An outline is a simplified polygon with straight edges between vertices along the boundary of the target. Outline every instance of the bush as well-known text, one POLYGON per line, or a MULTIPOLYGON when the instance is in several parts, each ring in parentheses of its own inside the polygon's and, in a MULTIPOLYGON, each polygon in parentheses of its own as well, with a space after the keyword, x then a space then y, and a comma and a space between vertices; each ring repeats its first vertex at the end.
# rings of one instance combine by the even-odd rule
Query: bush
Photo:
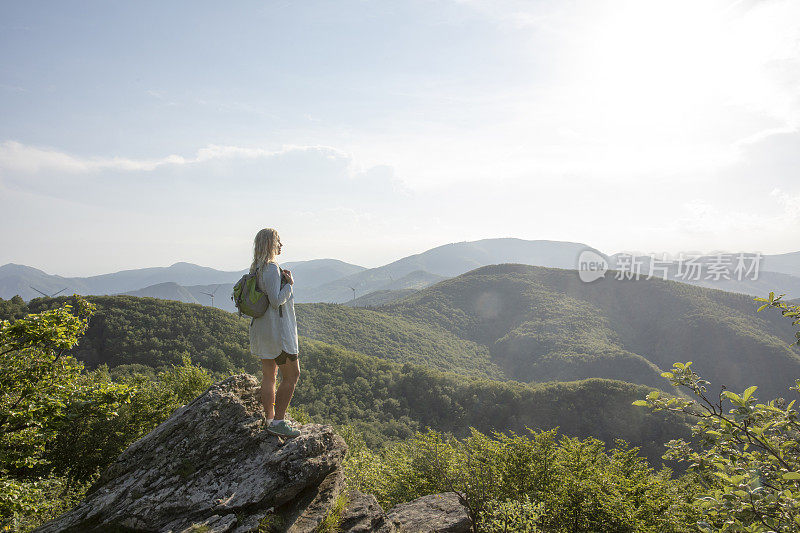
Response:
POLYGON ((543 503, 534 504, 526 494, 522 500, 491 501, 487 503, 485 511, 479 517, 479 529, 487 533, 537 533, 541 531, 536 525, 542 515, 543 503))
POLYGON ((202 393, 214 381, 211 372, 192 364, 188 354, 184 354, 182 364, 160 369, 153 377, 129 371, 116 383, 105 364, 87 374, 82 364, 66 353, 77 345, 94 311, 94 306, 76 294, 69 303, 12 321, 0 321, 0 527, 13 531, 28 530, 64 512, 77 503, 94 480, 132 442, 147 433, 169 416, 174 410, 202 393))
MULTIPOLYGON (((634 404, 648 407, 654 411, 667 410, 686 413, 698 419, 693 428, 694 441, 690 443, 682 439, 670 440, 665 457, 688 462, 690 471, 696 473, 703 487, 696 500, 705 515, 697 524, 702 531, 772 531, 781 532, 798 531, 800 527, 800 428, 794 399, 787 405, 783 397, 761 404, 755 396, 756 386, 750 386, 740 394, 722 388, 718 395, 709 397, 706 387, 709 383, 692 370, 692 362, 674 364, 672 371, 663 374, 673 385, 690 390, 694 397, 690 399, 652 392, 643 400, 637 400, 634 404)), ((800 307, 787 305, 771 292, 768 298, 755 298, 764 303, 757 311, 770 307, 777 308, 796 325, 800 324, 800 307)), ((800 378, 790 390, 800 391, 800 378)), ((800 344, 800 330, 795 335, 798 340, 791 344, 800 344)))
POLYGON ((121 384, 114 384, 107 368, 103 366, 85 375, 81 379, 91 382, 127 387, 131 392, 129 402, 118 407, 113 418, 104 418, 87 416, 75 418, 74 422, 61 430, 48 448, 46 455, 58 472, 80 482, 90 479, 111 464, 132 442, 145 435, 166 419, 179 407, 190 402, 206 390, 213 382, 212 373, 193 364, 188 355, 184 354, 182 364, 165 367, 157 371, 154 377, 135 373, 121 379, 121 384))
POLYGON ((388 446, 379 452, 370 451, 345 431, 350 450, 345 461, 345 473, 350 484, 365 492, 373 493, 385 509, 430 493, 455 492, 467 509, 475 531, 555 531, 659 532, 688 531, 695 518, 691 505, 692 485, 672 478, 668 468, 656 473, 638 453, 638 449, 629 447, 624 441, 617 441, 617 447, 608 452, 598 439, 556 438, 556 430, 529 431, 529 435, 496 432, 490 435, 472 429, 469 437, 460 440, 432 430, 417 434, 409 440, 388 446))
POLYGON ((76 294, 70 304, 12 321, 0 320, 0 486, 0 523, 18 522, 17 515, 42 513, 55 507, 43 494, 51 494, 54 485, 64 485, 63 493, 70 493, 69 483, 61 479, 48 479, 52 473, 52 466, 46 452, 62 431, 72 427, 78 420, 89 419, 109 420, 115 416, 118 408, 130 400, 132 392, 128 386, 88 379, 82 374, 83 365, 65 353, 77 344, 80 336, 85 332, 94 307, 76 294))

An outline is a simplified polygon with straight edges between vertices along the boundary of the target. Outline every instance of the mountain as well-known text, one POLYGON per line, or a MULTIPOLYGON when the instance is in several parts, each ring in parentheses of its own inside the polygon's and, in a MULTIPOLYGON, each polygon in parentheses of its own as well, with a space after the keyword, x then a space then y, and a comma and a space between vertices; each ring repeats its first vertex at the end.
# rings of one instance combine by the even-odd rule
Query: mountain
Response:
MULTIPOLYGON (((406 257, 383 266, 369 269, 334 259, 323 259, 282 263, 282 267, 291 269, 296 279, 295 301, 299 303, 314 302, 348 302, 356 298, 375 291, 389 291, 405 289, 419 289, 483 265, 510 262, 565 268, 575 268, 578 256, 582 250, 598 251, 584 244, 558 241, 500 238, 448 244, 406 257)), ((227 272, 182 262, 170 266, 128 270, 107 274, 82 278, 67 278, 49 275, 37 269, 11 264, 0 267, 0 297, 8 299, 17 294, 28 300, 41 295, 28 286, 33 285, 49 295, 67 286, 63 294, 77 293, 86 295, 127 293, 147 287, 148 294, 158 298, 158 289, 153 287, 170 281, 187 288, 201 284, 205 289, 189 289, 195 299, 204 304, 210 304, 210 298, 201 292, 213 292, 211 285, 234 284, 247 271, 227 272), (20 274, 24 270, 25 279, 11 278, 20 274)), ((230 291, 225 298, 215 298, 215 305, 231 311, 235 310, 229 303, 230 291)), ((173 299, 171 292, 166 292, 163 299, 173 299)))
MULTIPOLYGON (((514 264, 485 266, 416 292, 373 310, 333 304, 297 304, 298 328, 303 336, 390 361, 416 364, 469 376, 528 382, 569 381, 591 378, 607 378, 661 388, 669 385, 659 374, 677 361, 695 361, 695 368, 715 386, 724 385, 735 391, 757 383, 762 397, 782 397, 800 374, 800 350, 788 344, 795 338, 791 323, 769 308, 758 314, 752 297, 663 280, 617 280, 611 276, 588 283, 580 281, 576 271, 514 264)), ((104 362, 111 364, 141 363, 155 366, 181 360, 181 353, 190 353, 206 367, 221 371, 252 367, 245 333, 247 321, 229 313, 221 321, 218 309, 129 296, 93 297, 101 306, 77 352, 91 366, 104 362), (127 330, 134 323, 145 335, 127 330)), ((60 300, 41 298, 30 303, 36 310, 60 300)))
MULTIPOLYGON (((174 289, 163 287, 168 291, 159 297, 159 284, 174 283, 185 287, 199 285, 205 286, 233 284, 248 270, 234 271, 222 271, 185 262, 179 262, 167 267, 156 267, 127 270, 95 276, 70 278, 48 274, 36 268, 10 263, 0 267, 0 298, 9 299, 17 294, 27 301, 42 295, 30 286, 51 295, 66 288, 61 294, 77 293, 84 295, 118 294, 147 289, 149 296, 172 299, 174 289)), ((304 287, 314 287, 338 278, 360 272, 366 268, 334 259, 318 259, 314 260, 282 263, 282 267, 291 269, 297 279, 302 281, 304 287)), ((208 297, 198 298, 194 293, 196 301, 208 302, 208 297)), ((226 297, 230 298, 230 290, 226 297)))
MULTIPOLYGON (((603 377, 656 386, 664 380, 658 375, 677 361, 694 361, 696 370, 716 387, 724 385, 735 391, 757 383, 763 397, 782 396, 800 375, 800 348, 788 345, 794 338, 794 330, 788 320, 769 310, 757 314, 752 297, 658 279, 644 280, 618 280, 610 275, 590 283, 582 282, 575 271, 513 264, 485 266, 429 287, 374 311, 449 331, 457 337, 486 347, 506 378, 535 382, 603 377)), ((368 343, 361 349, 370 354, 368 343)), ((357 308, 349 312, 367 312, 357 308)))
POLYGON ((465 339, 437 325, 388 314, 373 310, 349 307, 341 304, 298 304, 296 308, 299 332, 304 336, 394 362, 415 364, 461 374, 499 379, 505 379, 499 367, 491 361, 489 348, 465 339))
POLYGON ((414 287, 393 287, 394 281, 421 270, 416 276, 418 280, 429 285, 439 277, 449 277, 456 276, 480 266, 509 262, 561 268, 576 269, 579 254, 586 249, 603 256, 600 252, 584 244, 571 242, 543 240, 526 240, 514 238, 498 238, 448 244, 406 257, 383 266, 366 270, 322 285, 304 295, 302 302, 323 302, 342 303, 354 298, 352 288, 362 295, 379 290, 390 290, 394 288, 421 288, 421 282, 414 287))
MULTIPOLYGON (((606 379, 593 379, 563 383, 532 384, 486 379, 493 372, 487 349, 437 328, 398 317, 385 317, 375 312, 332 304, 297 305, 304 314, 302 330, 312 332, 311 320, 325 319, 316 326, 324 330, 324 324, 355 324, 359 316, 372 314, 372 321, 359 322, 364 333, 385 320, 382 330, 360 341, 355 328, 327 330, 327 334, 342 341, 338 345, 300 336, 300 348, 303 372, 292 405, 304 407, 317 422, 353 425, 370 446, 410 436, 413 432, 429 427, 464 437, 472 426, 482 431, 509 430, 524 433, 526 427, 546 429, 558 426, 563 434, 581 437, 593 435, 611 444, 616 436, 643 447, 643 453, 658 465, 665 441, 688 434, 682 420, 668 414, 651 413, 630 404, 650 392, 650 387, 606 379), (375 357, 342 346, 359 342, 384 355, 375 357), (373 339, 393 339, 394 344, 373 345, 373 339), (457 374, 443 370, 459 366, 463 369, 457 374)), ((107 363, 115 374, 180 363, 183 355, 190 355, 194 363, 224 373, 239 370, 260 373, 260 362, 248 352, 248 321, 220 310, 193 304, 129 296, 89 296, 98 308, 85 335, 70 353, 91 368, 107 363)), ((27 312, 38 312, 65 304, 70 298, 61 297, 53 299, 36 299, 27 306, 27 312)), ((4 318, 5 308, 0 304, 0 318, 4 318)))
POLYGON ((794 261, 800 262, 800 252, 792 254, 762 256, 760 260, 752 259, 752 254, 744 264, 744 269, 754 268, 750 273, 746 270, 736 271, 738 254, 730 254, 726 257, 710 256, 700 256, 692 261, 697 265, 695 270, 686 259, 682 264, 676 261, 660 262, 657 257, 651 271, 651 258, 647 256, 632 256, 628 254, 614 254, 608 257, 609 267, 619 272, 614 275, 632 274, 637 267, 643 276, 652 275, 688 284, 762 297, 779 287, 781 292, 787 294, 787 299, 800 296, 800 263, 795 270, 794 261), (723 261, 731 261, 727 265, 723 261), (759 264, 754 265, 751 260, 759 264))
POLYGON ((651 387, 604 379, 529 384, 512 381, 500 382, 483 378, 458 375, 409 363, 401 364, 366 355, 334 345, 303 338, 301 349, 305 354, 304 370, 291 405, 302 406, 318 421, 337 424, 352 424, 371 446, 386 438, 406 438, 416 431, 429 427, 464 437, 472 426, 482 432, 513 431, 519 434, 526 433, 526 428, 547 429, 559 427, 559 433, 580 437, 594 436, 613 446, 614 438, 621 438, 642 447, 642 453, 655 465, 661 464, 665 441, 688 436, 686 419, 670 413, 653 413, 633 407, 630 403, 647 395, 651 387))
POLYGON ((83 294, 88 294, 89 286, 79 278, 66 278, 61 276, 51 275, 32 267, 9 263, 0 267, 0 298, 9 299, 16 295, 20 295, 26 301, 43 295, 30 287, 32 286, 48 295, 52 295, 58 292, 63 295, 76 293, 83 294))
POLYGON ((364 267, 333 259, 315 259, 315 260, 281 263, 280 267, 290 269, 296 282, 295 293, 295 301, 304 301, 304 295, 305 291, 347 276, 353 275, 367 269, 364 267))
POLYGON ((151 297, 166 300, 171 300, 186 303, 199 303, 198 301, 188 289, 173 282, 167 282, 154 285, 141 289, 135 291, 131 291, 123 294, 134 296, 143 297, 151 297))
MULTIPOLYGON (((157 267, 126 270, 114 273, 85 277, 76 277, 70 278, 48 274, 38 269, 21 265, 9 264, 0 267, 0 297, 7 299, 17 294, 26 300, 42 296, 30 286, 32 286, 48 294, 52 294, 62 289, 67 288, 60 294, 69 294, 76 293, 84 295, 107 294, 116 294, 147 289, 148 294, 158 298, 158 289, 152 287, 171 282, 180 285, 190 285, 220 283, 235 281, 242 274, 237 272, 227 272, 183 262, 179 262, 167 267, 157 267)), ((173 289, 166 289, 165 298, 170 299, 173 289)))
MULTIPOLYGON (((800 251, 781 254, 763 254, 751 252, 724 252, 714 255, 685 255, 684 262, 691 258, 694 262, 706 264, 723 261, 730 261, 734 267, 741 257, 750 267, 750 260, 755 260, 758 272, 771 272, 800 277, 800 251)), ((612 263, 624 257, 633 255, 637 260, 642 261, 645 266, 649 264, 650 256, 646 255, 617 253, 607 257, 612 263)), ((657 254, 656 261, 660 260, 657 254)))
POLYGON ((301 293, 299 289, 295 300, 299 303, 312 303, 316 302, 339 303, 348 303, 353 306, 354 295, 367 296, 362 292, 367 290, 367 294, 381 292, 385 294, 389 292, 415 290, 429 286, 448 277, 435 274, 422 270, 415 270, 397 278, 390 275, 386 279, 379 277, 385 274, 377 269, 369 269, 377 272, 368 271, 339 279, 319 287, 307 289, 301 293), (349 297, 344 296, 349 293, 349 297))
POLYGON ((783 273, 798 277, 800 277, 800 251, 788 253, 763 256, 762 270, 766 271, 783 273))
POLYGON ((443 276, 452 277, 481 266, 489 264, 508 263, 536 264, 559 268, 575 268, 580 252, 588 249, 599 253, 598 251, 582 243, 545 240, 526 240, 515 238, 498 238, 448 244, 431 249, 425 252, 407 257, 379 268, 397 277, 416 270, 422 270, 443 276))
POLYGON ((378 307, 389 303, 414 293, 417 289, 399 289, 397 290, 380 290, 371 292, 343 304, 352 307, 378 307))
POLYGON ((677 268, 669 268, 669 279, 680 282, 709 288, 755 296, 764 297, 779 287, 780 293, 785 293, 787 299, 800 297, 800 277, 778 272, 763 271, 759 272, 757 279, 713 279, 685 280, 676 276, 677 268))
POLYGON ((391 281, 380 288, 343 303, 346 305, 356 307, 372 307, 385 304, 412 293, 420 289, 431 285, 448 278, 420 270, 417 270, 396 280, 391 281))
POLYGON ((182 285, 192 285, 230 282, 238 274, 234 272, 228 272, 184 262, 179 262, 167 267, 154 267, 121 271, 113 273, 81 278, 90 288, 92 294, 116 294, 166 282, 172 282, 182 285))
POLYGON ((387 284, 382 286, 380 290, 397 290, 418 289, 423 288, 448 278, 445 276, 434 274, 424 270, 416 270, 406 275, 394 280, 387 284))
MULTIPOLYGON (((210 306, 212 302, 210 294, 214 294, 213 305, 217 308, 232 312, 238 312, 231 298, 234 282, 202 285, 181 286, 180 291, 183 297, 176 297, 175 284, 164 283, 146 287, 137 291, 132 291, 124 293, 138 296, 147 296, 169 300, 176 300, 188 303, 199 303, 210 306)), ((316 284, 321 284, 366 269, 359 266, 332 259, 318 259, 316 260, 281 263, 281 267, 290 269, 296 281, 295 296, 296 301, 302 299, 303 293, 311 288, 316 284)), ((402 284, 414 285, 414 280, 408 276, 409 279, 397 280, 402 284)), ((236 281, 247 271, 236 272, 236 281)), ((437 277, 431 277, 437 280, 443 278, 437 277)))
POLYGON ((208 294, 214 294, 213 305, 217 308, 230 312, 238 312, 231 298, 234 283, 226 283, 224 284, 187 286, 185 288, 197 301, 203 305, 211 306, 212 299, 208 294))
MULTIPOLYGON (((296 303, 330 302, 361 306, 384 302, 403 294, 389 291, 424 288, 444 279, 455 276, 484 265, 503 263, 515 263, 575 270, 581 252, 590 251, 607 260, 613 270, 620 268, 619 261, 624 254, 605 255, 590 246, 575 242, 498 238, 448 244, 406 257, 380 267, 369 269, 334 259, 321 259, 282 263, 282 267, 292 269, 296 279, 295 298, 296 303), (353 304, 356 300, 371 293, 376 295, 353 304)), ((202 292, 213 292, 217 285, 227 285, 214 294, 228 293, 224 298, 215 297, 214 305, 233 312, 228 285, 232 286, 246 271, 221 271, 180 261, 170 266, 128 270, 83 278, 69 278, 51 275, 34 268, 11 263, 0 267, 0 297, 8 299, 17 294, 28 300, 41 296, 32 286, 47 294, 109 294, 127 293, 146 288, 153 297, 161 297, 153 286, 169 282, 184 286, 198 302, 208 305, 212 300, 202 292)), ((676 277, 675 265, 670 269, 669 280, 761 297, 777 286, 788 295, 786 300, 800 296, 800 251, 784 254, 761 256, 759 273, 756 279, 696 279, 676 277)), ((646 273, 650 257, 638 256, 646 273)), ((699 261, 705 263, 713 261, 715 256, 702 256, 699 261)), ((164 298, 173 298, 165 292, 164 298)))

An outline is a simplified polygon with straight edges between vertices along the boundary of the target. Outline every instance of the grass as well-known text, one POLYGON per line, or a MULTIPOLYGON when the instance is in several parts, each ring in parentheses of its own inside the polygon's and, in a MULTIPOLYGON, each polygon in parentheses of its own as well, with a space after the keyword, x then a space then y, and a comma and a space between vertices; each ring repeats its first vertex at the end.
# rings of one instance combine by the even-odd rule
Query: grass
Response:
POLYGON ((349 498, 345 492, 341 492, 337 497, 334 502, 317 528, 315 533, 339 533, 342 519, 342 515, 349 503, 349 498))

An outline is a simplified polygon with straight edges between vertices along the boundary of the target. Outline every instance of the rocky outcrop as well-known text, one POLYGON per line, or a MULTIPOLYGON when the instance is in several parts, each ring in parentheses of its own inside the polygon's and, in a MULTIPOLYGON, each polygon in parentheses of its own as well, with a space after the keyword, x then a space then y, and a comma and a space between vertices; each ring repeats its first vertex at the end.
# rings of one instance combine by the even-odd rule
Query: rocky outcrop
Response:
POLYGON ((374 496, 353 490, 347 492, 348 506, 342 514, 338 529, 344 533, 471 533, 472 524, 465 508, 454 493, 432 494, 406 503, 402 503, 392 508, 388 513, 383 511, 374 496))
POLYGON ((248 375, 238 375, 219 382, 189 404, 181 408, 149 434, 131 445, 103 474, 84 499, 76 508, 37 529, 40 533, 125 531, 132 532, 211 532, 288 531, 295 533, 314 531, 343 489, 343 475, 339 467, 347 449, 343 440, 328 426, 309 424, 301 427, 301 435, 293 439, 282 439, 265 431, 263 411, 258 400, 259 381, 248 375))
POLYGON ((466 508, 461 504, 456 494, 448 493, 428 495, 409 502, 397 505, 387 513, 379 505, 374 496, 351 490, 347 492, 348 506, 342 514, 338 530, 344 533, 469 533, 473 530, 466 508))
POLYGON ((77 532, 173 533, 316 532, 328 514, 340 516, 338 531, 351 533, 448 532, 469 532, 469 519, 454 494, 431 495, 397 506, 386 514, 373 496, 346 489, 341 464, 347 449, 345 442, 328 425, 308 424, 301 427, 301 435, 293 439, 280 438, 266 432, 264 415, 259 400, 260 384, 256 378, 245 374, 231 377, 214 385, 188 405, 182 407, 149 434, 134 443, 105 471, 80 504, 67 513, 35 530, 39 533, 77 532))
POLYGON ((467 533, 471 531, 471 523, 465 507, 461 503, 455 493, 443 493, 424 496, 413 501, 397 505, 387 513, 387 519, 400 531, 407 533, 467 533))

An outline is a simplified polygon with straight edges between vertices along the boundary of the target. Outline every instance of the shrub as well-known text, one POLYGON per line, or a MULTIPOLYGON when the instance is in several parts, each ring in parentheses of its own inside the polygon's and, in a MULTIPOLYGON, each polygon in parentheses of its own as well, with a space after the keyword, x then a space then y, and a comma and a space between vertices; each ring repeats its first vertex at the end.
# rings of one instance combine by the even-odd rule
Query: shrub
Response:
POLYGON ((119 407, 130 400, 132 391, 128 386, 88 379, 82 374, 83 365, 67 354, 85 331, 94 307, 76 294, 71 304, 10 321, 0 321, 0 485, 0 522, 8 524, 19 513, 39 513, 55 507, 44 495, 52 496, 54 485, 65 485, 63 492, 70 492, 69 483, 62 479, 47 479, 53 469, 46 455, 47 447, 58 438, 59 433, 85 419, 110 419, 116 416, 119 407))
MULTIPOLYGON (((697 524, 704 531, 764 531, 788 532, 800 530, 800 425, 794 399, 787 405, 783 397, 764 403, 759 402, 755 396, 756 386, 750 386, 740 394, 722 388, 717 396, 709 396, 706 386, 710 384, 693 371, 691 362, 674 364, 672 371, 661 374, 673 384, 689 390, 694 398, 690 399, 652 392, 643 400, 634 401, 635 405, 646 406, 655 411, 666 410, 683 412, 697 418, 692 434, 697 438, 691 443, 679 438, 669 442, 665 457, 688 462, 690 471, 697 474, 703 487, 696 500, 705 515, 697 524)), ((772 293, 768 297, 754 299, 764 303, 757 311, 770 307, 777 308, 796 325, 800 324, 800 307, 788 305, 772 293)), ((790 390, 800 391, 800 378, 790 390)), ((796 334, 797 341, 791 344, 800 344, 800 330, 796 334)))
POLYGON ((555 429, 547 431, 529 431, 529 435, 502 433, 483 434, 473 428, 469 437, 460 440, 432 430, 416 434, 409 440, 388 446, 379 452, 370 451, 346 434, 351 449, 345 462, 345 472, 350 484, 365 492, 372 492, 385 509, 430 493, 454 492, 467 510, 475 531, 502 531, 505 526, 510 531, 573 531, 648 532, 687 531, 694 518, 691 503, 692 485, 672 479, 668 468, 656 473, 638 453, 638 448, 629 447, 624 441, 617 441, 617 447, 608 451, 598 439, 557 438, 555 429))

